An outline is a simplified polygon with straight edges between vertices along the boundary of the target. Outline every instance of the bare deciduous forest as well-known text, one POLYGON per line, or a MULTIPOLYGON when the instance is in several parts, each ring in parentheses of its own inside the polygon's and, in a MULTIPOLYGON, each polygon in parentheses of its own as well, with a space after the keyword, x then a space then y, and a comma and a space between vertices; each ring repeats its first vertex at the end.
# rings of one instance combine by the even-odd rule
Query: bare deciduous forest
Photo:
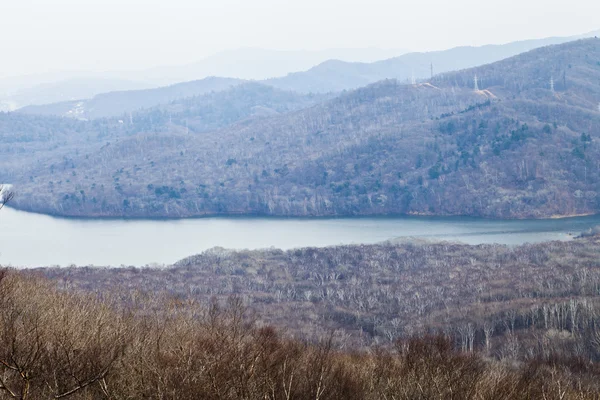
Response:
POLYGON ((600 237, 592 236, 571 241, 512 247, 493 245, 469 246, 446 243, 405 243, 277 251, 235 252, 215 249, 167 267, 117 269, 81 267, 29 270, 4 270, 0 284, 1 391, 5 397, 26 398, 217 398, 378 399, 382 398, 527 399, 534 398, 591 399, 600 396, 600 312, 598 298, 600 291, 600 237))

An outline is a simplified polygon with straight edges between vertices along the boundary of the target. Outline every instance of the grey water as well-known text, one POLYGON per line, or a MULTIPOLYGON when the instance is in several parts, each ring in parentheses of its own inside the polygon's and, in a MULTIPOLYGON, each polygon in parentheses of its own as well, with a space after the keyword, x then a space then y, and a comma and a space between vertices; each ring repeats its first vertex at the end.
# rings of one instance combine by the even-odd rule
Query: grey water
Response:
POLYGON ((600 216, 545 220, 495 220, 461 217, 390 217, 314 219, 235 217, 224 217, 174 220, 64 219, 5 208, 0 213, 0 266, 31 267, 56 265, 137 266, 160 264, 171 264, 183 258, 214 247, 241 249, 320 247, 344 244, 368 244, 391 240, 410 238, 419 240, 448 241, 470 244, 496 243, 510 245, 556 240, 571 240, 574 235, 600 224, 600 216))

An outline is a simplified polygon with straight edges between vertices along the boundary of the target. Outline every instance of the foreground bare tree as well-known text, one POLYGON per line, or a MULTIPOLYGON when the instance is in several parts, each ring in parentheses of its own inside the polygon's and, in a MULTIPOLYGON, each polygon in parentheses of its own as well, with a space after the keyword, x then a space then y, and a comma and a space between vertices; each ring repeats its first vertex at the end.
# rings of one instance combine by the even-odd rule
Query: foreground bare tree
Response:
POLYGON ((30 399, 43 398, 66 398, 76 395, 90 387, 86 392, 96 398, 111 397, 106 378, 127 346, 130 328, 126 313, 115 313, 113 305, 92 295, 85 295, 56 290, 49 284, 34 277, 23 279, 16 274, 2 270, 0 276, 0 398, 30 399))

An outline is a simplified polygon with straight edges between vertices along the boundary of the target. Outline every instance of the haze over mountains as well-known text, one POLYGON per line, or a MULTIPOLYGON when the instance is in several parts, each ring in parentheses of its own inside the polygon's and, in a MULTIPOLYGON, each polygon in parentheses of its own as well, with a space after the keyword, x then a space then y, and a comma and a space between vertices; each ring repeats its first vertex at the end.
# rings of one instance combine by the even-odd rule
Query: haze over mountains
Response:
POLYGON ((91 98, 101 93, 119 90, 131 91, 145 89, 153 86, 151 84, 133 80, 102 78, 73 78, 67 80, 56 82, 42 84, 29 88, 21 90, 3 100, 0 99, 5 105, 6 111, 11 111, 29 104, 50 104, 75 99, 84 99, 91 98))
MULTIPOLYGON (((432 67, 435 74, 490 63, 539 47, 599 35, 597 31, 575 36, 530 40, 498 45, 475 47, 460 47, 448 50, 424 53, 409 53, 405 50, 383 50, 374 48, 358 49, 335 49, 320 51, 281 51, 257 49, 244 49, 222 52, 190 65, 154 68, 141 71, 117 71, 101 73, 60 73, 8 79, 0 79, 0 110, 9 111, 31 105, 42 105, 61 102, 88 100, 101 93, 153 88, 217 76, 247 80, 264 80, 268 84, 278 88, 306 93, 314 92, 323 93, 354 89, 384 79, 394 79, 410 82, 411 78, 424 79, 431 77, 432 67)), ((37 112, 48 114, 47 110, 38 108, 37 112)), ((149 104, 143 106, 151 106, 162 103, 149 104)), ((69 115, 78 115, 73 111, 69 115)), ((61 106, 54 109, 62 110, 61 106)))
POLYGON ((152 89, 124 91, 117 91, 100 94, 88 100, 80 100, 37 106, 29 106, 22 108, 17 112, 29 114, 62 116, 80 119, 90 119, 119 116, 144 108, 148 108, 189 97, 197 96, 215 91, 222 91, 244 82, 243 80, 228 78, 220 78, 212 77, 197 81, 188 82, 152 89))
MULTIPOLYGON (((249 80, 262 80, 286 75, 292 72, 304 71, 328 60, 334 59, 349 62, 364 62, 368 63, 399 56, 409 52, 404 49, 383 49, 373 48, 335 49, 312 51, 274 50, 251 48, 242 49, 220 52, 199 62, 182 66, 175 66, 159 67, 146 70, 141 73, 145 80, 162 85, 201 79, 210 76, 218 76, 249 80)), ((125 76, 135 77, 140 75, 139 73, 131 74, 124 73, 125 76)))
POLYGON ((306 70, 329 59, 337 59, 352 62, 371 62, 405 54, 407 50, 386 50, 374 48, 336 49, 313 51, 283 51, 252 48, 245 48, 236 50, 224 51, 190 65, 157 67, 139 71, 73 72, 61 72, 0 79, 0 110, 12 110, 26 106, 89 99, 99 94, 114 91, 127 91, 137 89, 144 89, 177 84, 182 82, 199 80, 213 76, 251 80, 259 80, 285 75, 291 72, 306 70))
POLYGON ((600 131, 600 39, 588 39, 537 49, 505 60, 467 70, 436 75, 431 81, 413 85, 395 80, 383 81, 336 97, 303 96, 257 84, 245 85, 134 113, 132 120, 100 119, 89 122, 14 113, 0 115, 0 131, 2 142, 0 180, 14 183, 21 194, 13 205, 22 209, 60 215, 91 216, 181 217, 220 214, 254 214, 303 216, 401 214, 468 215, 517 218, 594 213, 600 209, 596 188, 600 180, 598 135, 600 131))
POLYGON ((395 79, 405 83, 410 83, 413 77, 418 80, 430 79, 432 75, 491 63, 537 48, 544 46, 563 43, 581 38, 599 36, 600 30, 575 37, 559 37, 515 42, 502 45, 490 45, 478 47, 459 47, 447 50, 423 53, 410 53, 397 57, 372 63, 351 63, 338 60, 331 60, 314 67, 307 71, 290 74, 282 78, 269 79, 267 83, 279 88, 304 92, 322 92, 339 91, 353 89, 384 79, 395 79))

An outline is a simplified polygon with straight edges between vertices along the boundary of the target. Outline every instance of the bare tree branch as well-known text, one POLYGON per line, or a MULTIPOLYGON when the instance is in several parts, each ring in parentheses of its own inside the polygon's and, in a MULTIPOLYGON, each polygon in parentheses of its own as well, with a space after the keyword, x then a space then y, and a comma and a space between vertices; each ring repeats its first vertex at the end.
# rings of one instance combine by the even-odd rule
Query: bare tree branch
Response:
POLYGON ((14 198, 14 193, 10 188, 9 186, 0 184, 0 209, 1 209, 10 201, 14 198))

